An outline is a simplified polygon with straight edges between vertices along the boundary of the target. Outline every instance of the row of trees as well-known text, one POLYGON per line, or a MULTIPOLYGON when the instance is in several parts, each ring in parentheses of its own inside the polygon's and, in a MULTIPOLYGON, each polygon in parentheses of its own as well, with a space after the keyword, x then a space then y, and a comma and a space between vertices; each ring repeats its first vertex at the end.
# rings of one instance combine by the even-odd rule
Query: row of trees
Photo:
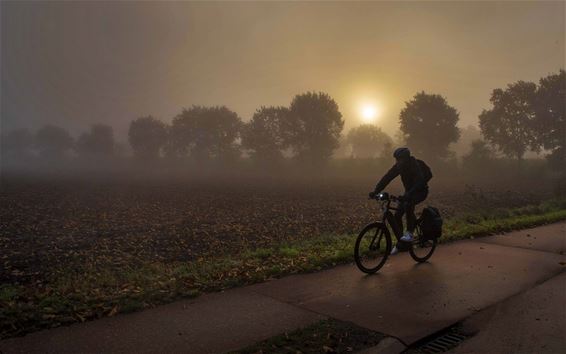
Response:
MULTIPOLYGON (((135 156, 144 160, 154 160, 163 156, 173 159, 191 158, 198 162, 210 160, 229 161, 238 158, 244 152, 259 163, 275 163, 288 155, 306 163, 321 163, 328 159, 338 146, 344 122, 338 106, 330 96, 324 93, 307 92, 294 97, 289 107, 262 107, 256 111, 250 122, 244 123, 238 115, 224 106, 207 107, 194 105, 174 117, 169 125, 151 116, 141 117, 131 122, 128 134, 128 140, 135 156)), ((52 125, 47 125, 38 130, 35 136, 26 129, 16 130, 2 137, 2 152, 4 157, 31 155, 34 149, 42 157, 51 159, 63 156, 73 150, 80 156, 87 158, 101 158, 113 155, 116 147, 112 127, 99 124, 92 126, 89 132, 83 134, 75 141, 66 129, 52 125)))
MULTIPOLYGON (((137 118, 131 122, 128 133, 128 140, 135 156, 143 160, 154 160, 163 157, 174 159, 190 158, 198 162, 212 160, 231 161, 245 154, 260 164, 276 164, 288 156, 309 165, 317 165, 329 159, 342 142, 351 148, 350 156, 362 158, 390 155, 394 147, 392 139, 377 126, 366 124, 350 130, 345 139, 341 140, 344 121, 336 103, 330 96, 324 93, 307 92, 294 97, 289 107, 260 107, 246 124, 237 114, 224 106, 206 107, 197 105, 184 109, 167 124, 151 116, 137 118)), ((97 124, 75 141, 64 128, 51 125, 43 126, 34 137, 28 130, 20 130, 10 133, 2 139, 4 154, 19 156, 30 155, 34 148, 42 157, 55 158, 73 150, 81 157, 92 159, 110 156, 115 152, 115 143, 111 126, 97 124)), ((443 97, 422 92, 416 95, 401 115, 402 130, 406 135, 408 143, 427 151, 427 134, 422 134, 431 126, 446 129, 445 125, 450 123, 450 129, 457 132, 456 124, 458 120, 457 112, 447 105, 443 97), (450 121, 438 123, 437 118, 443 115, 432 115, 424 120, 419 117, 423 113, 447 110, 455 114, 450 121)), ((442 150, 452 141, 457 140, 457 136, 451 139, 434 139, 439 145, 437 150, 442 150)))
MULTIPOLYGON (((510 84, 504 89, 496 89, 492 91, 490 101, 493 107, 483 110, 479 117, 479 126, 483 139, 472 140, 470 152, 463 157, 464 164, 476 169, 487 165, 501 153, 520 162, 528 151, 539 153, 544 150, 551 166, 559 170, 566 170, 566 72, 561 70, 557 73, 541 78, 538 83, 521 81, 510 84)), ((401 140, 420 156, 445 159, 450 156, 449 145, 459 140, 461 133, 457 126, 459 115, 456 109, 450 106, 443 97, 419 92, 411 101, 407 102, 399 117, 401 136, 401 140)), ((353 141, 352 146, 360 145, 360 149, 377 151, 382 147, 386 152, 391 140, 377 128, 362 126, 351 131, 347 138, 353 141)))
MULTIPOLYGON (((340 145, 344 121, 335 101, 325 93, 308 92, 294 97, 289 107, 260 107, 247 124, 234 112, 223 106, 208 107, 194 106, 184 109, 167 124, 151 116, 138 118, 131 122, 127 138, 135 156, 144 160, 153 160, 163 157, 174 159, 190 158, 198 162, 211 160, 231 161, 245 154, 260 164, 275 164, 288 156, 310 165, 324 163, 340 145)), ((521 81, 493 91, 491 97, 492 108, 483 111, 479 118, 483 140, 473 142, 471 152, 465 159, 472 164, 480 164, 493 157, 497 150, 520 161, 528 150, 539 152, 542 148, 549 152, 549 160, 558 166, 565 165, 566 124, 565 120, 566 73, 562 70, 539 80, 539 84, 521 81)), ((405 106, 399 115, 400 131, 399 139, 419 156, 436 159, 444 159, 450 156, 449 145, 458 141, 461 133, 458 127, 459 113, 442 96, 419 91, 405 106)), ((26 130, 17 130, 2 137, 2 155, 24 156, 34 149, 42 156, 52 158, 63 155, 66 151, 73 150, 80 156, 87 158, 110 156, 117 150, 111 126, 97 124, 74 140, 65 129, 50 125, 43 127, 34 135, 26 130)), ((366 124, 350 130, 342 142, 351 147, 351 156, 363 158, 390 155, 394 147, 394 141, 378 127, 366 124)))
POLYGON ((107 125, 99 124, 92 125, 89 131, 82 134, 75 140, 67 129, 54 125, 48 124, 39 129, 35 134, 26 129, 21 129, 15 130, 7 134, 2 135, 1 144, 2 157, 7 159, 14 158, 26 159, 33 156, 35 151, 42 158, 49 160, 59 159, 71 151, 75 151, 80 157, 89 159, 94 158, 99 158, 104 159, 114 154, 116 146, 112 127, 107 125))
POLYGON ((262 163, 275 163, 290 154, 299 160, 310 163, 319 163, 329 158, 337 147, 344 122, 338 106, 330 96, 324 93, 309 92, 294 97, 289 107, 262 107, 255 112, 250 122, 244 123, 236 113, 225 107, 214 107, 192 106, 174 117, 169 126, 150 116, 136 119, 131 123, 129 131, 129 140, 136 156, 146 159, 153 159, 163 155, 172 158, 190 157, 198 161, 214 159, 221 160, 232 160, 240 156, 243 150, 255 160, 262 163))

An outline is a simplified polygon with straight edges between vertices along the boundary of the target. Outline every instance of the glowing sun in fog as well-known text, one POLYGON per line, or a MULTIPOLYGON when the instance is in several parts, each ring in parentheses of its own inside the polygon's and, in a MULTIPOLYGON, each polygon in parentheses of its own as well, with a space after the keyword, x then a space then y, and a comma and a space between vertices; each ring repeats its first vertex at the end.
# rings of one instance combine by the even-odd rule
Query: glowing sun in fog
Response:
POLYGON ((363 122, 366 123, 374 123, 375 121, 378 117, 380 112, 379 111, 378 107, 374 104, 367 103, 360 106, 360 114, 363 122))

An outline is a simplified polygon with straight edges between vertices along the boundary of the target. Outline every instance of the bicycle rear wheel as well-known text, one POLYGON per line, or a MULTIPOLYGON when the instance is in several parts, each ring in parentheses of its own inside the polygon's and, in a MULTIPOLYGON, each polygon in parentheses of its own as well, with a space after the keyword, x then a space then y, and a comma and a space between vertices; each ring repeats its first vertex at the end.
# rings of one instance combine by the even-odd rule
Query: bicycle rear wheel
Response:
POLYGON ((437 243, 437 239, 426 239, 422 233, 419 227, 416 229, 415 238, 412 243, 409 252, 412 258, 417 262, 424 262, 428 260, 432 255, 436 247, 437 243))
POLYGON ((356 264, 361 271, 369 274, 377 272, 382 267, 386 261, 388 256, 391 251, 392 243, 389 231, 385 225, 379 221, 368 225, 361 231, 356 241, 354 253, 356 264))

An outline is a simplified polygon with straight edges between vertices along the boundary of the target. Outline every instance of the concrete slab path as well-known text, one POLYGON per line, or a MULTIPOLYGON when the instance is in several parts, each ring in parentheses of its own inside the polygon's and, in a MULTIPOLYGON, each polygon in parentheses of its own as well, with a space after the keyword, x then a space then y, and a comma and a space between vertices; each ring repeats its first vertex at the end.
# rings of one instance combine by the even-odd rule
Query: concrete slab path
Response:
POLYGON ((555 253, 560 254, 566 254, 566 223, 557 223, 539 227, 535 229, 528 229, 491 237, 480 238, 478 241, 483 242, 509 246, 555 253))
POLYGON ((502 354, 507 353, 521 353, 554 354, 566 352, 566 272, 563 273, 534 288, 495 305, 471 317, 464 322, 464 328, 478 333, 449 352, 459 354, 482 353, 502 354))
POLYGON ((323 317, 310 311, 286 304, 255 293, 246 288, 240 288, 223 292, 205 295, 193 300, 180 301, 140 312, 101 319, 94 321, 33 333, 23 337, 0 341, 0 353, 6 354, 11 353, 129 353, 220 353, 241 348, 261 340, 320 321, 323 317))

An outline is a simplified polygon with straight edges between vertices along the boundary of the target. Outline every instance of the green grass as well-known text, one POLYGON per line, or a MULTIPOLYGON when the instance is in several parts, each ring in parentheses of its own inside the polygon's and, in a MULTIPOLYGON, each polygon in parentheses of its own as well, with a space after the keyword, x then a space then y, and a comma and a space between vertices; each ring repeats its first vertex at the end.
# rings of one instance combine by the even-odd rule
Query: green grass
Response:
POLYGON ((8 284, 3 284, 1 285, 0 286, 0 302, 9 302, 14 300, 17 299, 20 290, 18 287, 8 284))
MULTIPOLYGON (((4 338, 46 328, 139 310, 183 298, 192 298, 200 294, 264 281, 291 274, 312 272, 353 261, 353 247, 357 235, 320 235, 294 244, 276 245, 270 248, 252 249, 230 257, 216 258, 203 257, 191 263, 171 262, 159 262, 119 268, 109 265, 86 266, 81 269, 60 269, 45 287, 27 287, 5 284, 0 286, 0 337, 4 338)), ((463 214, 445 221, 442 243, 463 239, 484 236, 566 220, 566 200, 553 200, 541 204, 515 209, 488 210, 472 214, 463 214)))
POLYGON ((500 217, 497 212, 483 215, 467 215, 447 220, 443 228, 444 235, 441 239, 442 243, 474 237, 486 236, 514 230, 527 228, 555 222, 563 220, 566 220, 566 206, 561 209, 553 209, 543 206, 544 207, 523 208, 506 211, 507 215, 500 217))

